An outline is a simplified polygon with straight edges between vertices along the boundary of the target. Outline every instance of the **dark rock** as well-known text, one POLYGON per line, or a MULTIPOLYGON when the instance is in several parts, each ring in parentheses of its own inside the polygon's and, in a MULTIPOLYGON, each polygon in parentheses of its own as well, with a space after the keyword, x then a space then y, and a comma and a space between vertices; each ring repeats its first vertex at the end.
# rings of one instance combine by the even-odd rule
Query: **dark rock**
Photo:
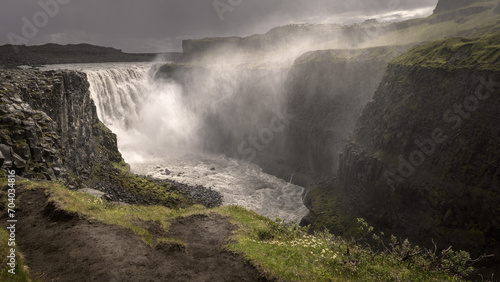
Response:
MULTIPOLYGON (((479 71, 476 66, 463 66, 460 56, 470 53, 464 49, 462 55, 447 54, 442 67, 424 67, 426 57, 422 55, 418 64, 407 64, 397 59, 391 63, 371 102, 366 106, 358 120, 352 139, 348 141, 340 158, 337 180, 325 187, 331 194, 330 198, 316 198, 311 203, 323 202, 322 207, 337 205, 337 211, 349 214, 350 219, 343 218, 346 222, 361 217, 366 219, 370 224, 425 246, 431 238, 444 245, 452 245, 456 249, 465 249, 475 255, 500 252, 495 234, 500 229, 498 204, 500 200, 500 150, 498 146, 500 142, 500 97, 496 88, 496 69, 488 70, 494 62, 482 65, 479 71), (460 124, 454 126, 447 119, 446 113, 455 114, 456 105, 465 105, 470 100, 478 101, 473 109, 469 107, 467 118, 460 118, 460 124)), ((472 52, 481 52, 482 48, 492 48, 480 41, 471 47, 472 52)), ((498 48, 493 48, 486 54, 499 53, 498 48)), ((312 208, 316 216, 325 211, 312 208)), ((402 58, 414 58, 406 53, 402 58)), ((418 47, 411 52, 420 52, 418 47)))
POLYGON ((32 151, 33 160, 36 162, 44 162, 44 159, 42 157, 42 149, 40 148, 33 148, 32 151))
POLYGON ((459 9, 470 5, 475 3, 477 1, 475 0, 439 0, 436 7, 434 11, 434 14, 442 13, 451 11, 459 9))
POLYGON ((1 150, 0 152, 0 170, 3 166, 3 164, 5 160, 5 158, 1 150))
POLYGON ((0 151, 2 154, 4 159, 3 164, 4 167, 7 168, 11 168, 12 166, 12 152, 10 146, 4 144, 0 144, 0 151))
POLYGON ((26 160, 25 160, 20 156, 17 154, 13 152, 12 153, 12 167, 16 170, 16 174, 21 175, 22 175, 22 173, 26 167, 26 160))

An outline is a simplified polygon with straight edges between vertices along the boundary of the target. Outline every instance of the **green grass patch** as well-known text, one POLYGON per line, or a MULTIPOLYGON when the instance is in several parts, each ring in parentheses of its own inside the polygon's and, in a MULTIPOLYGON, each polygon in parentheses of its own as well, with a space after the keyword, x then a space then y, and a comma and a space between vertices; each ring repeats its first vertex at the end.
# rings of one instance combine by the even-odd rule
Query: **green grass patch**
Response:
POLYGON ((407 241, 399 241, 393 237, 388 249, 381 251, 376 251, 372 248, 354 240, 348 240, 323 232, 312 235, 308 234, 306 229, 293 224, 284 224, 278 220, 274 221, 262 221, 258 229, 251 228, 245 235, 240 234, 236 243, 229 246, 231 250, 242 254, 271 277, 294 281, 463 281, 460 275, 470 273, 471 269, 466 263, 470 258, 467 253, 448 250, 440 254, 414 247, 407 241))
POLYGON ((109 203, 101 198, 82 192, 69 190, 59 183, 55 182, 50 183, 44 182, 21 181, 17 184, 26 189, 37 189, 42 188, 47 190, 50 196, 48 200, 54 202, 57 208, 78 214, 90 220, 95 220, 106 224, 117 225, 124 227, 133 231, 147 244, 152 246, 156 243, 153 236, 142 223, 152 221, 159 225, 163 230, 168 231, 169 225, 169 220, 182 214, 199 213, 205 209, 200 206, 193 206, 188 209, 173 210, 163 206, 120 205, 109 203))
POLYGON ((25 264, 25 261, 21 252, 18 246, 10 247, 7 243, 10 235, 8 231, 4 228, 0 228, 0 281, 13 281, 11 282, 31 281, 30 276, 28 269, 25 264), (10 268, 7 264, 9 259, 7 256, 10 255, 10 249, 15 247, 16 253, 16 260, 15 264, 14 273, 9 272, 10 268))
POLYGON ((377 47, 361 49, 343 49, 323 50, 306 52, 296 59, 295 64, 307 64, 313 62, 323 62, 335 64, 335 63, 361 61, 369 61, 388 62, 395 58, 408 49, 408 46, 385 46, 383 47, 377 47))
POLYGON ((450 69, 461 68, 470 68, 484 70, 500 71, 500 35, 489 35, 473 39, 457 37, 438 41, 424 45, 415 47, 408 52, 400 56, 392 61, 393 64, 450 69))

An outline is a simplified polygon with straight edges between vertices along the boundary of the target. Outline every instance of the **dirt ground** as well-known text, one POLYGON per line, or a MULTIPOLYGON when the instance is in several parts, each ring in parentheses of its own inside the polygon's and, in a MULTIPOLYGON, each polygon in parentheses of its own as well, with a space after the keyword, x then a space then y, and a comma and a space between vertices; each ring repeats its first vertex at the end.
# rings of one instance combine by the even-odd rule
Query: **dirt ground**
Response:
MULTIPOLYGON (((45 281, 265 281, 254 267, 244 262, 243 258, 224 250, 223 246, 227 243, 227 239, 234 227, 224 217, 215 214, 191 216, 174 220, 168 236, 179 238, 188 246, 184 249, 179 245, 161 244, 154 249, 145 244, 130 230, 78 218, 68 213, 55 210, 53 206, 49 204, 43 190, 27 191, 22 189, 17 196, 19 200, 17 242, 26 259, 33 278, 45 281)), ((155 236, 164 236, 163 231, 152 222, 142 222, 155 236)))

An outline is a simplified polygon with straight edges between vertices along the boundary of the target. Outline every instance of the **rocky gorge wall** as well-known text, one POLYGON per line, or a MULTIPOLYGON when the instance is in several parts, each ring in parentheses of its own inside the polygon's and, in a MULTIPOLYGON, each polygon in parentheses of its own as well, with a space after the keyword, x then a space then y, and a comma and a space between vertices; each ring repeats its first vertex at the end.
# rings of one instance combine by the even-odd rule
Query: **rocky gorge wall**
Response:
POLYGON ((121 156, 117 149, 116 138, 98 119, 94 103, 91 99, 85 74, 69 71, 56 71, 18 70, 0 70, 0 115, 2 122, 0 129, 1 166, 5 168, 14 166, 20 175, 31 178, 54 180, 58 179, 65 180, 71 175, 85 178, 90 175, 96 159, 101 154, 110 161, 117 162, 121 161, 121 156))
POLYGON ((283 137, 285 141, 284 150, 288 157, 287 161, 294 167, 299 168, 304 174, 328 177, 335 177, 338 166, 338 157, 344 146, 347 138, 352 133, 356 121, 365 105, 370 101, 385 72, 388 62, 408 48, 403 46, 346 50, 325 50, 308 52, 297 59, 289 72, 287 80, 287 107, 293 117, 283 137))
POLYGON ((456 249, 464 249, 476 254, 484 252, 499 254, 500 223, 499 219, 500 183, 500 104, 499 85, 500 77, 498 60, 500 49, 496 47, 500 38, 496 35, 475 39, 455 38, 418 47, 392 61, 372 100, 365 108, 357 123, 354 135, 345 148, 340 158, 337 181, 313 192, 306 202, 310 205, 316 226, 326 224, 340 232, 346 231, 347 222, 359 217, 366 218, 371 224, 399 235, 428 244, 433 237, 443 248, 450 244, 456 249))

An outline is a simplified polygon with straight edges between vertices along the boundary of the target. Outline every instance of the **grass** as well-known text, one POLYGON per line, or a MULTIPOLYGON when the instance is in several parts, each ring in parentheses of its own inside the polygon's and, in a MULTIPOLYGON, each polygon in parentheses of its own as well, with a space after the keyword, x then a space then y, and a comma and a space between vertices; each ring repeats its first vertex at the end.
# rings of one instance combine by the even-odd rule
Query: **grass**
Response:
POLYGON ((30 275, 28 269, 25 264, 25 261, 20 251, 18 246, 15 246, 16 252, 16 265, 14 271, 15 274, 9 273, 10 267, 7 267, 8 260, 7 256, 10 254, 10 250, 11 246, 8 246, 7 242, 9 238, 9 232, 5 228, 1 228, 0 231, 0 281, 11 281, 13 282, 30 281, 30 275))
MULTIPOLYGON (((164 237, 155 239, 148 230, 141 226, 141 222, 154 221, 165 231, 169 230, 170 225, 169 221, 175 218, 198 214, 216 213, 229 217, 231 222, 237 226, 227 246, 229 250, 241 254, 268 276, 283 280, 300 281, 393 281, 397 280, 432 281, 461 281, 459 275, 455 276, 449 275, 450 268, 432 268, 433 258, 418 254, 410 259, 405 258, 406 253, 419 251, 418 247, 411 247, 407 241, 403 242, 395 241, 391 251, 378 252, 355 241, 343 239, 324 232, 309 235, 307 229, 293 224, 285 224, 279 219, 273 220, 238 206, 226 206, 210 209, 195 205, 185 209, 170 209, 163 206, 114 205, 94 196, 80 192, 68 190, 58 183, 19 181, 18 185, 26 189, 45 189, 49 195, 49 201, 53 201, 58 208, 77 213, 84 218, 109 224, 118 225, 132 230, 147 244, 153 247, 161 243, 184 245, 179 239, 164 237)), ((452 253, 447 259, 456 259, 458 253, 452 253)), ((369 229, 363 221, 362 227, 369 229)), ((459 260, 460 263, 466 260, 468 253, 463 260, 459 260)))
MULTIPOLYGON (((9 246, 7 243, 10 237, 10 234, 7 229, 2 227, 0 230, 0 281, 11 281, 15 282, 19 281, 30 281, 30 275, 23 256, 18 246, 9 246), (14 270, 15 274, 9 273, 9 267, 7 266, 8 260, 7 256, 10 254, 10 249, 15 247, 16 251, 16 265, 14 270)), ((8 203, 7 198, 6 189, 2 188, 0 191, 0 208, 1 212, 6 212, 7 204, 8 203)), ((0 170, 0 185, 4 185, 7 181, 7 175, 4 170, 0 170)))
POLYGON ((487 35, 480 38, 470 39, 457 37, 438 41, 428 44, 416 47, 392 61, 392 63, 403 65, 428 67, 452 69, 457 68, 472 68, 480 70, 485 70, 500 71, 500 35, 487 35))
MULTIPOLYGON (((230 250, 241 254, 262 270, 269 276, 292 281, 401 281, 463 281, 459 276, 451 276, 446 272, 452 269, 441 269, 432 267, 433 256, 429 253, 418 255, 409 260, 404 257, 406 252, 420 252, 419 247, 412 247, 408 241, 401 242, 394 238, 394 246, 390 251, 376 252, 370 247, 366 247, 359 243, 334 236, 326 232, 308 234, 307 229, 293 224, 284 224, 278 219, 274 221, 254 215, 237 207, 225 207, 230 211, 229 215, 238 222, 245 221, 249 223, 245 228, 239 229, 236 234, 236 242, 228 246, 230 250)), ((456 257, 464 256, 467 258, 468 254, 460 252, 453 252, 448 258, 459 261, 456 257)), ((466 265, 462 268, 469 270, 466 265)))
POLYGON ((98 121, 93 126, 93 132, 98 142, 90 179, 86 181, 87 186, 93 186, 94 183, 105 181, 113 185, 121 188, 135 195, 144 200, 163 205, 172 208, 187 206, 191 204, 189 199, 182 196, 171 191, 172 185, 165 184, 161 185, 150 179, 131 173, 128 166, 123 159, 116 145, 116 135, 109 130, 102 122, 98 121))
POLYGON ((106 224, 117 225, 124 227, 131 230, 139 236, 147 245, 154 246, 156 243, 153 236, 142 224, 144 222, 152 221, 158 224, 163 230, 168 231, 169 227, 169 220, 180 215, 202 212, 205 208, 196 205, 186 209, 173 210, 163 206, 120 205, 109 203, 101 198, 83 192, 67 190, 63 185, 56 182, 49 183, 43 182, 19 181, 18 185, 26 189, 47 189, 49 196, 49 201, 54 202, 57 208, 76 213, 85 218, 91 220, 95 220, 106 224))
POLYGON ((314 62, 318 62, 337 63, 341 62, 364 61, 375 61, 388 62, 398 56, 408 48, 404 46, 391 46, 389 47, 377 47, 362 49, 340 49, 312 51, 305 53, 296 59, 295 64, 304 64, 314 62))
POLYGON ((143 199, 171 208, 186 207, 191 205, 191 201, 181 195, 172 192, 173 185, 167 184, 159 184, 153 180, 148 178, 131 173, 125 162, 121 159, 117 162, 110 163, 109 161, 103 162, 98 158, 97 159, 93 168, 92 175, 92 179, 88 182, 88 186, 92 186, 94 182, 106 181, 131 193, 143 199))

